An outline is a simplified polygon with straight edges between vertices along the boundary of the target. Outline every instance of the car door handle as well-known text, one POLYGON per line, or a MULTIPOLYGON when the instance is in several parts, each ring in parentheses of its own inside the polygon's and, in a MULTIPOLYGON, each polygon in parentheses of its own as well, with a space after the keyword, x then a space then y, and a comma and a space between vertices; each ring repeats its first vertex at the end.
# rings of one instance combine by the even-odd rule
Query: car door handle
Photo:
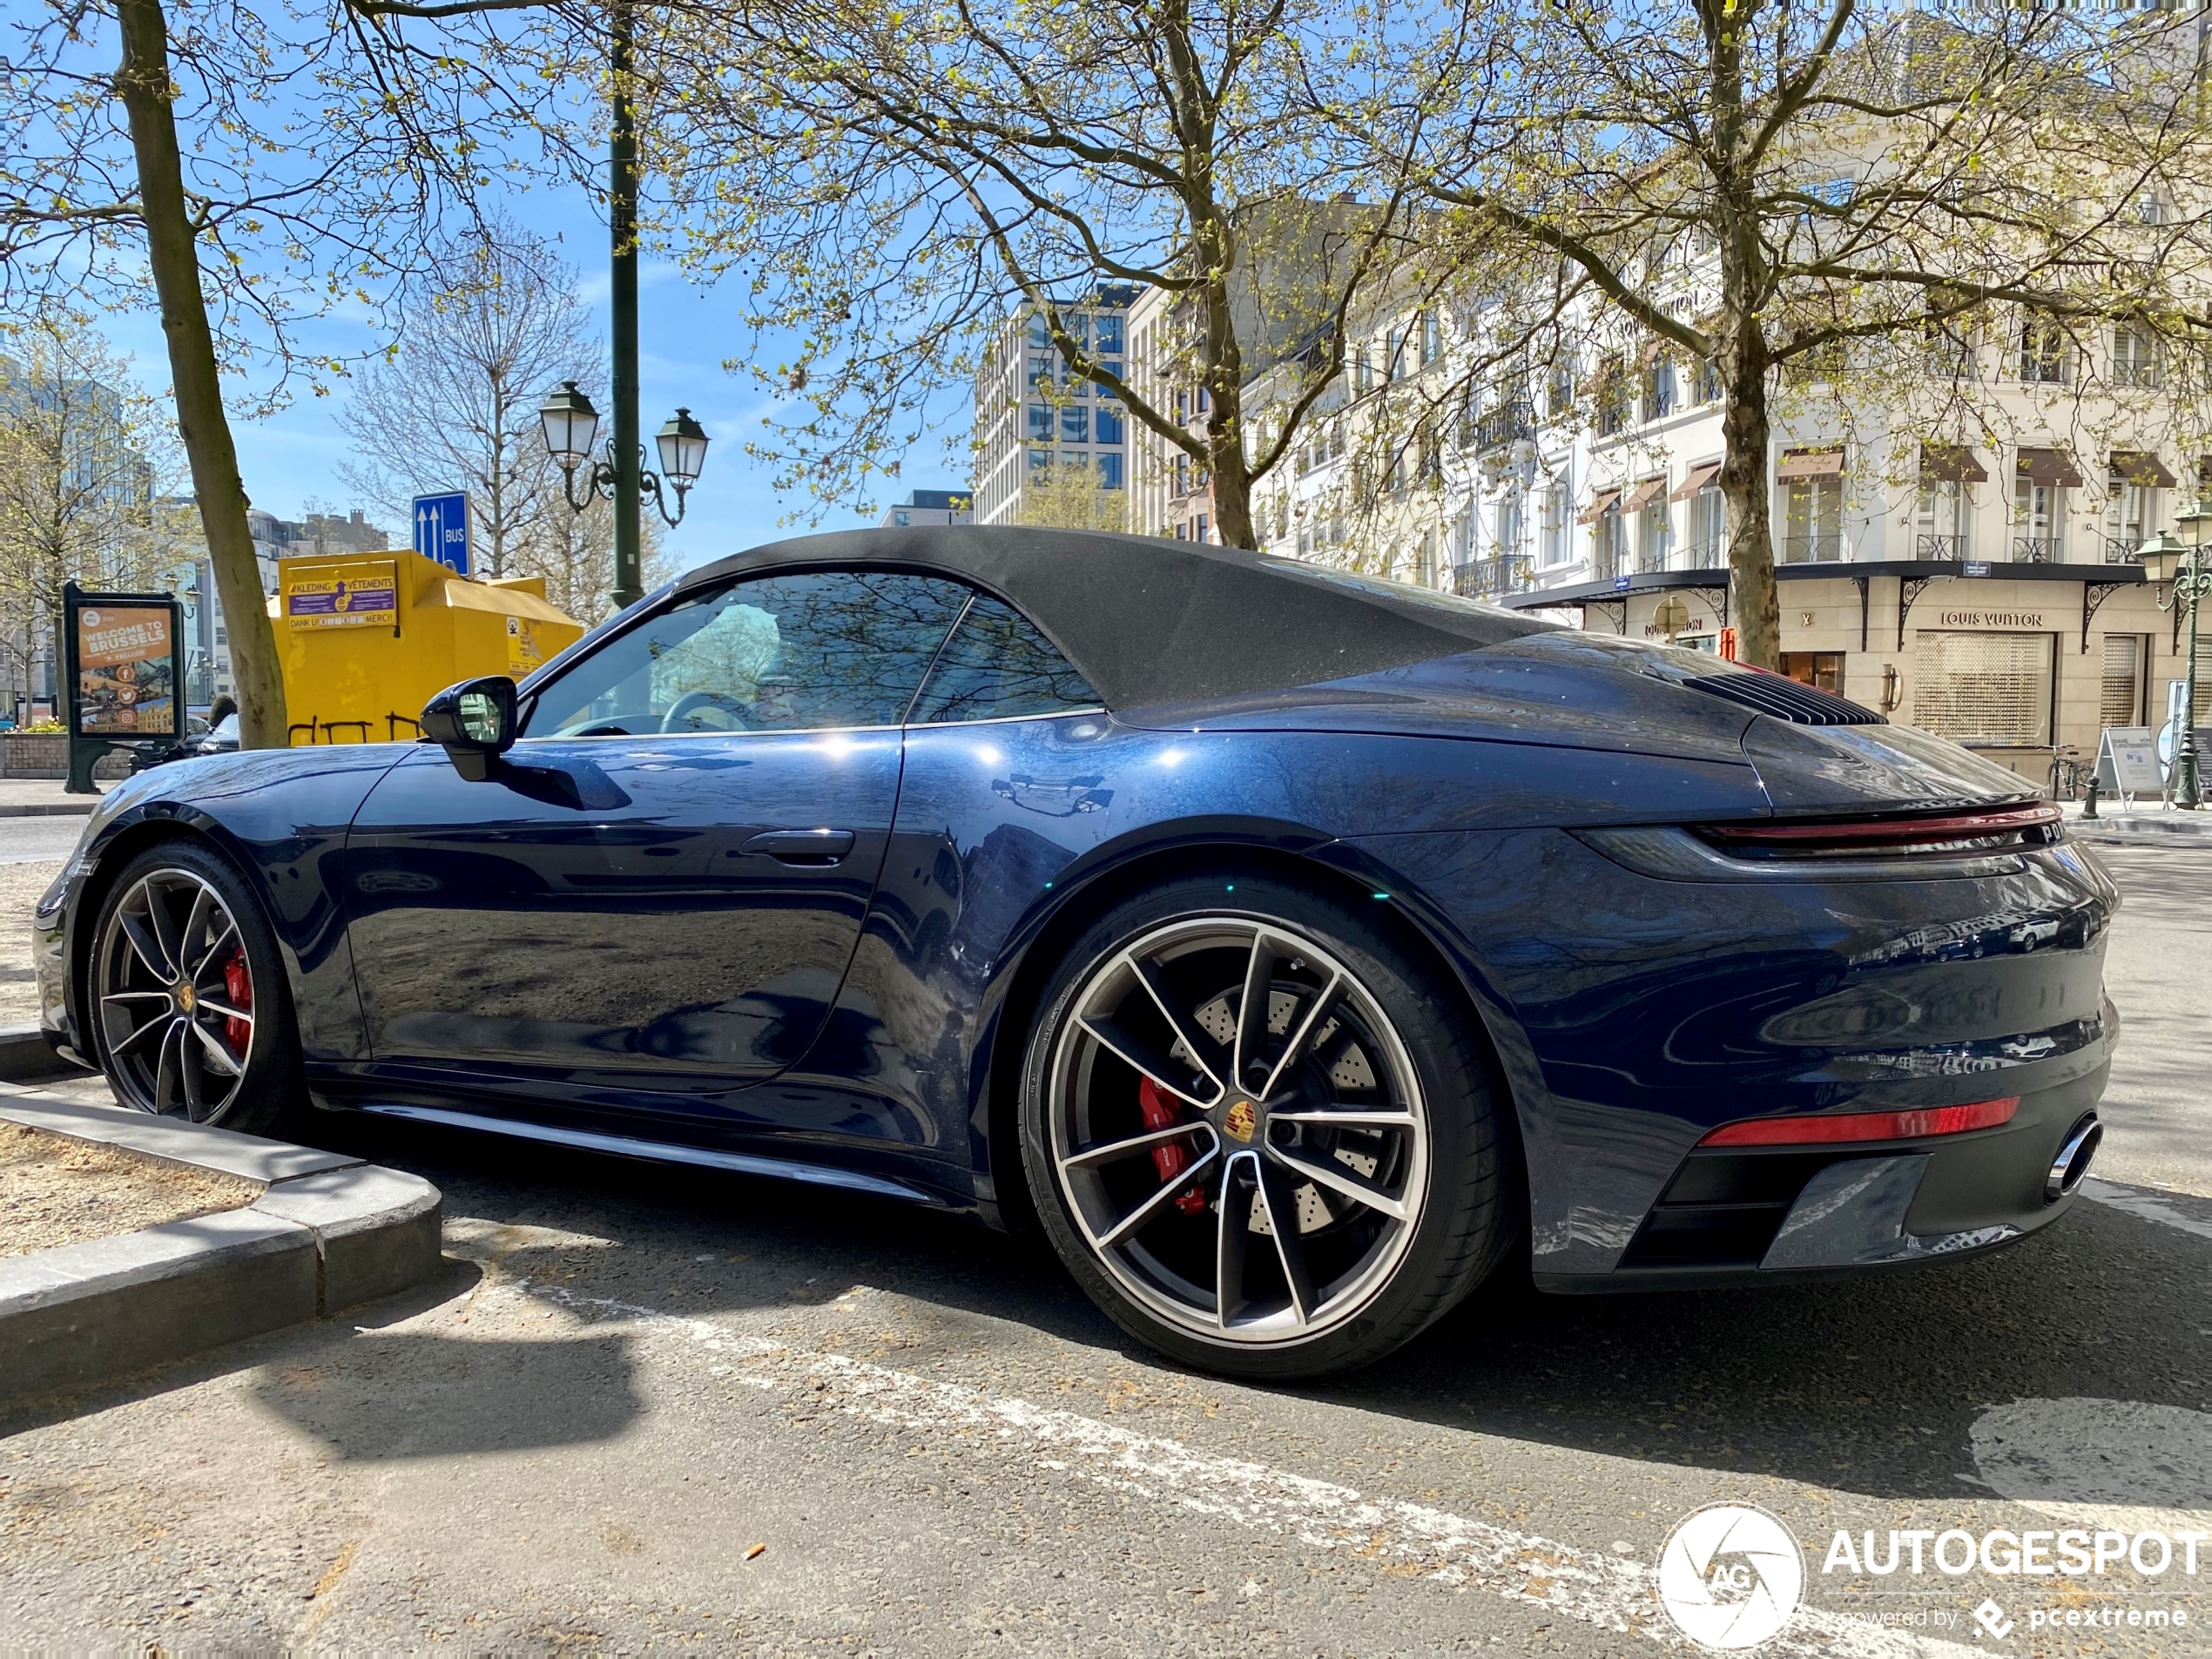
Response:
POLYGON ((827 867, 840 863, 853 848, 856 839, 853 832, 830 829, 770 831, 752 837, 740 849, 743 854, 765 854, 792 866, 827 867))

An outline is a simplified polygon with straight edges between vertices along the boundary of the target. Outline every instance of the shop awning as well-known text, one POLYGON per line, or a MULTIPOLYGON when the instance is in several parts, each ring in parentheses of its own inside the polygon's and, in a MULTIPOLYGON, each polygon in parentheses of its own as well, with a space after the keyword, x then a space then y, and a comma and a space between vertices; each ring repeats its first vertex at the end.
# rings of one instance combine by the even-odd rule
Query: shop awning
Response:
POLYGON ((1622 512, 1640 511, 1660 498, 1665 492, 1668 480, 1664 473, 1639 481, 1633 492, 1622 503, 1622 512))
POLYGON ((1619 487, 1598 491, 1588 505, 1578 516, 1578 523, 1593 524, 1608 511, 1617 506, 1622 490, 1619 487))
POLYGON ((2110 473, 2129 483, 2148 487, 2173 488, 2178 483, 2175 475, 2165 467, 2155 453, 2115 450, 2109 453, 2110 473))
POLYGON ((1988 475, 1971 448, 1964 445, 1924 443, 1921 447, 1919 475, 1922 482, 1986 482, 1988 475))
POLYGON ((2054 448, 2033 448, 2022 447, 2017 453, 2016 470, 2020 476, 2037 484, 2063 488, 2080 488, 2085 482, 2067 450, 2054 448))
POLYGON ((1801 449, 1786 451, 1777 467, 1777 477, 1784 480, 1814 479, 1840 477, 1844 470, 1844 452, 1841 448, 1816 451, 1801 449))
POLYGON ((1692 498, 1704 489, 1714 484, 1723 463, 1716 462, 1690 467, 1681 486, 1673 492, 1669 499, 1674 502, 1680 502, 1692 498))

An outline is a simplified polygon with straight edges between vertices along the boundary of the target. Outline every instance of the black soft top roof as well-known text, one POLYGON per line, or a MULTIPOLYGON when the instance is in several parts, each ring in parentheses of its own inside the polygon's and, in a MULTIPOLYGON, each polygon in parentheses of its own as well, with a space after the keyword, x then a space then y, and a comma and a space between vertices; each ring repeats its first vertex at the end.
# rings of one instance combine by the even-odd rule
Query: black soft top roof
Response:
POLYGON ((957 526, 856 530, 789 538, 688 571, 677 584, 679 593, 778 568, 855 564, 923 569, 967 579, 1007 600, 1038 624, 1112 709, 1194 701, 1311 685, 1421 662, 1551 630, 1556 624, 1414 587, 1233 549, 1151 537, 1042 529, 957 526))

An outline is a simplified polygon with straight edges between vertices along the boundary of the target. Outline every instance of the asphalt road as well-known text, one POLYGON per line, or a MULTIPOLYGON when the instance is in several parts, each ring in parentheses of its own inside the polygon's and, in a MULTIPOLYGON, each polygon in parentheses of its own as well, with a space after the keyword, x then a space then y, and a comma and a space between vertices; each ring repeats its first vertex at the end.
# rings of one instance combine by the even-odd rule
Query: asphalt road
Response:
POLYGON ((2062 1224, 2004 1254, 1846 1285, 1575 1300, 1489 1290, 1390 1363, 1325 1387, 1257 1390, 1179 1372, 1133 1348, 1067 1284, 1040 1244, 841 1195, 553 1153, 408 1126, 341 1122, 328 1136, 433 1177, 446 1192, 449 1274, 423 1294, 236 1348, 102 1396, 1 1423, 0 1648, 689 1649, 839 1653, 1635 1653, 1671 1644, 1651 1592, 1659 1547, 1687 1512, 1720 1500, 1764 1506, 1804 1543, 1808 1605, 1770 1654, 2204 1653, 2212 1564, 2079 1578, 1822 1572, 1835 1533, 2059 1528, 2212 1533, 2212 1176, 2203 1151, 2212 1051, 2202 1022, 2212 856, 2113 849, 2129 899, 2114 948, 2112 987, 2130 1022, 2109 1098, 2108 1184, 2062 1224), (2188 1615, 2187 1628, 2035 1629, 2033 1614, 2188 1615))
POLYGON ((73 851, 88 819, 81 815, 0 816, 0 863, 9 864, 66 859, 73 851))

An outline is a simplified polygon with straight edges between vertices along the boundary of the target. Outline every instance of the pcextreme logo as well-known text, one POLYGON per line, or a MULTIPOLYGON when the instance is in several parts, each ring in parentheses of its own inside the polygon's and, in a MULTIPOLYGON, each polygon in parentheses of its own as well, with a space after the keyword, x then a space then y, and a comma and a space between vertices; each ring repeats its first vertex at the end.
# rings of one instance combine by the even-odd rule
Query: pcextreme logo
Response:
POLYGON ((1721 1502, 1696 1510, 1680 1521, 1666 1541, 1660 1557, 1658 1592, 1660 1602, 1676 1628, 1691 1641, 1710 1649, 1734 1651, 1756 1648, 1780 1632, 1798 1607, 1804 1584, 1804 1554, 1795 1537, 1778 1518, 1754 1506, 1721 1502))

